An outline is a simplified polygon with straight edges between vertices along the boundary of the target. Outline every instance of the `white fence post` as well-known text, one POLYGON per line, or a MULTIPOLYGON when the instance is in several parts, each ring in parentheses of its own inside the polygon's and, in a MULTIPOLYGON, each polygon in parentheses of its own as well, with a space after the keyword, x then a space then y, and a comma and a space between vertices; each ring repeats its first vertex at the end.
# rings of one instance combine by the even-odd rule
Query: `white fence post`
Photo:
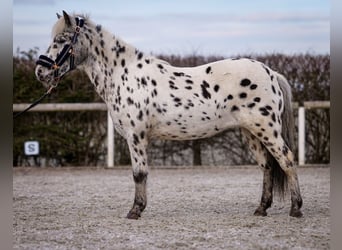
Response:
POLYGON ((114 167, 114 127, 112 119, 108 110, 107 113, 107 167, 110 168, 114 167))
POLYGON ((299 107, 298 110, 298 164, 300 165, 304 165, 305 163, 305 108, 303 107, 299 107))

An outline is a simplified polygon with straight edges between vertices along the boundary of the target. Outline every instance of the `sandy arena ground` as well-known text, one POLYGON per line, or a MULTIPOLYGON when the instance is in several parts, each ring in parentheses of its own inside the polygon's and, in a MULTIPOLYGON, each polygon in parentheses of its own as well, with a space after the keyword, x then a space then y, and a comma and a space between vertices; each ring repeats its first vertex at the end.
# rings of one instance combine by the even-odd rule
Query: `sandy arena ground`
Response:
POLYGON ((261 195, 262 172, 253 166, 249 168, 237 169, 225 168, 205 169, 151 170, 149 175, 148 194, 148 205, 140 220, 129 220, 125 217, 133 202, 134 185, 130 169, 115 170, 86 168, 41 169, 37 168, 15 168, 13 175, 14 249, 21 249, 330 249, 330 168, 299 168, 299 177, 304 204, 303 209, 304 217, 299 219, 287 216, 291 205, 288 197, 284 203, 275 198, 272 208, 268 210, 268 217, 254 217, 253 213, 257 206, 261 195))

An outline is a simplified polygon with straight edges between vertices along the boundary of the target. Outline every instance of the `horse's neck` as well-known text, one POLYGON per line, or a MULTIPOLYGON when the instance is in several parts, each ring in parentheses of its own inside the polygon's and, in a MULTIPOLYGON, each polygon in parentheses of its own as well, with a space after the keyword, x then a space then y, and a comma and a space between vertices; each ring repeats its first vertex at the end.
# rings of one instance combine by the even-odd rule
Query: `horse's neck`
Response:
POLYGON ((117 84, 118 84, 116 77, 119 75, 120 71, 124 69, 123 65, 127 65, 136 59, 136 54, 139 53, 134 47, 121 40, 102 28, 100 30, 99 26, 94 26, 86 31, 87 36, 91 39, 86 40, 89 45, 88 58, 82 68, 87 74, 91 81, 94 85, 99 95, 106 101, 108 96, 112 96, 117 84))

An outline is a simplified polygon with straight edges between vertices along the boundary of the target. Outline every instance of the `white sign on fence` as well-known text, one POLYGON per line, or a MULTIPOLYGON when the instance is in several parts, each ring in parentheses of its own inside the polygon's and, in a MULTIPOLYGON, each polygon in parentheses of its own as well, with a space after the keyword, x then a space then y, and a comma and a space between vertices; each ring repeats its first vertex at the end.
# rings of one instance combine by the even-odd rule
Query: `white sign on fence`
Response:
POLYGON ((31 156, 32 155, 39 155, 39 142, 37 141, 26 141, 24 144, 25 155, 31 156))

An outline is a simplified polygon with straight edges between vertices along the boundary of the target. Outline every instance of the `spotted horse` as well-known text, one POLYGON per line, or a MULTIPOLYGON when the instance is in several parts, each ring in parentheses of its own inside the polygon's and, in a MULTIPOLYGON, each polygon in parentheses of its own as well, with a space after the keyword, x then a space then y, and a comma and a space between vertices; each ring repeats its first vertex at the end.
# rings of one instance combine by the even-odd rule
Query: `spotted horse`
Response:
POLYGON ((222 60, 195 67, 175 67, 164 61, 152 56, 145 54, 112 34, 83 15, 70 15, 63 11, 63 15, 57 15, 58 19, 52 30, 53 40, 45 55, 40 55, 35 71, 37 79, 48 88, 57 85, 61 77, 70 71, 76 69, 85 71, 95 88, 106 104, 113 120, 115 129, 126 139, 129 147, 135 185, 135 196, 133 206, 126 216, 131 219, 138 219, 145 208, 147 203, 146 187, 148 172, 148 163, 146 149, 151 138, 158 138, 176 140, 191 140, 209 137, 232 127, 240 127, 243 134, 263 173, 263 187, 261 201, 254 214, 260 216, 267 216, 266 210, 271 206, 274 192, 283 196, 290 190, 291 198, 290 216, 301 217, 302 200, 293 155, 293 137, 294 129, 290 86, 285 78, 262 63, 254 60, 242 58, 222 60))

